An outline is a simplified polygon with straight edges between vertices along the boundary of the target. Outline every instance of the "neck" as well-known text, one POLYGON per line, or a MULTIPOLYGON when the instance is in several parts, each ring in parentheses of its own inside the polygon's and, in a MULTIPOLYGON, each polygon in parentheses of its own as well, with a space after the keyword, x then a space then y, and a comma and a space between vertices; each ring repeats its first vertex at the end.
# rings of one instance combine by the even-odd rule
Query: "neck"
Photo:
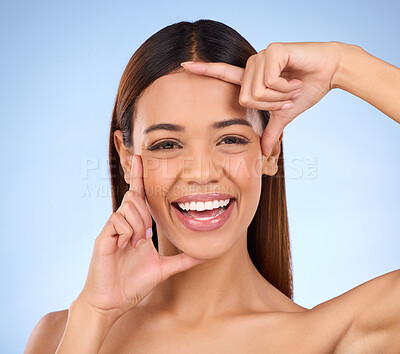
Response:
MULTIPOLYGON (((253 264, 249 255, 247 247, 247 230, 237 240, 228 251, 221 256, 170 277, 153 290, 146 299, 146 303, 154 305, 178 318, 190 321, 204 321, 221 316, 237 315, 246 313, 276 311, 278 306, 282 303, 282 294, 267 281, 258 271, 253 264)), ((183 252, 177 248, 157 228, 159 254, 166 256, 172 256, 183 252)))

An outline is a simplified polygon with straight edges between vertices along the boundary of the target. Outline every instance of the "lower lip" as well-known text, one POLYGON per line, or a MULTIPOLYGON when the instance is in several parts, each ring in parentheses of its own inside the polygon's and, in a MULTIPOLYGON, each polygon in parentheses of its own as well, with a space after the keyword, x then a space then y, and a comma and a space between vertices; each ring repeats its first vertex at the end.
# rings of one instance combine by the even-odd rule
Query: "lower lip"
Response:
POLYGON ((212 219, 208 220, 197 220, 186 216, 173 206, 171 206, 178 218, 185 227, 193 231, 211 231, 219 228, 223 226, 231 215, 235 201, 235 199, 231 199, 230 203, 227 209, 221 214, 212 219))

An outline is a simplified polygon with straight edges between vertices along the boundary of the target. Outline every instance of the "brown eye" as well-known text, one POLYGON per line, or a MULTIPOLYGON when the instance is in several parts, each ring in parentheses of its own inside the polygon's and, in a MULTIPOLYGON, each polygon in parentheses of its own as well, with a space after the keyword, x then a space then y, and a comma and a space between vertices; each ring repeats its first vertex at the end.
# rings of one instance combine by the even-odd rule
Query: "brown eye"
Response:
POLYGON ((224 142, 224 141, 227 142, 223 145, 230 144, 228 145, 235 144, 248 144, 249 142, 249 141, 238 137, 232 136, 230 136, 225 138, 221 141, 224 142))
POLYGON ((152 146, 148 148, 146 149, 150 151, 159 150, 173 150, 173 146, 178 146, 180 145, 173 141, 165 141, 160 143, 155 145, 156 146, 152 146))

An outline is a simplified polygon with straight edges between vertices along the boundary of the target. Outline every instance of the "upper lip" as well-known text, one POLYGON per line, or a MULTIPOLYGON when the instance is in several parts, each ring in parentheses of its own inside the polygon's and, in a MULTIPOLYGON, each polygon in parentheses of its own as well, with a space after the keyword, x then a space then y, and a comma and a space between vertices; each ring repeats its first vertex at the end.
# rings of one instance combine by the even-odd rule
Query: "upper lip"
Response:
POLYGON ((182 197, 172 202, 175 203, 183 203, 195 201, 196 202, 204 202, 216 200, 221 200, 232 199, 235 197, 231 195, 223 193, 210 193, 206 194, 193 194, 185 196, 182 197))

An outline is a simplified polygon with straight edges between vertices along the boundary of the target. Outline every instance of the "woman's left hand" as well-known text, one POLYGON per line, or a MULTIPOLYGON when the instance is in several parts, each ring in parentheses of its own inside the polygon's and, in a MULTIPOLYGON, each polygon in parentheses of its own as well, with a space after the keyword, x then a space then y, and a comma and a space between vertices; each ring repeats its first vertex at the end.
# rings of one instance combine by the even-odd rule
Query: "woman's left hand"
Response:
POLYGON ((341 76, 341 53, 344 43, 336 42, 302 42, 298 43, 271 43, 267 48, 248 58, 245 69, 224 63, 197 62, 193 64, 184 64, 183 67, 187 70, 194 73, 214 77, 241 86, 239 98, 239 104, 246 107, 270 112, 270 120, 261 137, 261 146, 263 155, 269 157, 274 146, 279 140, 284 128, 297 116, 320 101, 336 84, 337 77, 341 76), (286 103, 291 105, 285 110, 286 103))

